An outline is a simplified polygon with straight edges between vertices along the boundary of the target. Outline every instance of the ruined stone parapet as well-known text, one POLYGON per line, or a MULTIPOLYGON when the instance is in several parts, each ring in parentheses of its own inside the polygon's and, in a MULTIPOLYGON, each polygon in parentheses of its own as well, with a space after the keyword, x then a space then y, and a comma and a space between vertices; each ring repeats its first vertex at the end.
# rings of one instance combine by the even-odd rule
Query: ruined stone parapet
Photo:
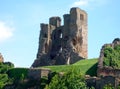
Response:
POLYGON ((99 69, 98 73, 99 71, 98 76, 111 76, 116 77, 120 79, 120 69, 114 69, 110 67, 104 67, 100 69, 99 69))
POLYGON ((78 8, 71 8, 70 13, 64 15, 64 24, 65 25, 61 26, 61 18, 59 17, 51 17, 49 20, 49 24, 41 24, 41 29, 39 41, 39 46, 37 55, 37 59, 35 61, 32 66, 34 67, 48 65, 59 65, 68 64, 72 64, 82 59, 87 58, 88 54, 87 49, 87 14, 86 12, 78 8))
POLYGON ((32 80, 39 80, 43 77, 48 77, 48 74, 52 71, 50 69, 46 68, 31 68, 30 70, 29 68, 28 74, 28 78, 32 80))
POLYGON ((1 53, 0 54, 0 62, 3 62, 4 60, 4 59, 1 53))
POLYGON ((49 24, 55 26, 56 28, 61 26, 61 18, 59 17, 51 17, 49 20, 49 24))
POLYGON ((113 40, 112 45, 114 48, 116 45, 120 45, 120 38, 117 38, 113 40))
POLYGON ((106 44, 103 45, 101 49, 98 63, 98 68, 103 68, 103 62, 104 54, 104 50, 106 47, 110 47, 114 48, 116 45, 120 45, 120 39, 119 38, 115 38, 117 39, 114 39, 112 43, 106 44))

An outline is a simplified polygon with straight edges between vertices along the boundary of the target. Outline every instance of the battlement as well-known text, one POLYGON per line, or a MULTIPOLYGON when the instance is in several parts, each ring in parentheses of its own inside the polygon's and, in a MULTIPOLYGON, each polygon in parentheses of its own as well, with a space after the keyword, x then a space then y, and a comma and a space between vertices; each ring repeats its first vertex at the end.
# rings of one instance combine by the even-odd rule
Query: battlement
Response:
POLYGON ((51 17, 49 20, 49 24, 55 26, 56 27, 60 27, 61 25, 61 18, 59 17, 51 17))

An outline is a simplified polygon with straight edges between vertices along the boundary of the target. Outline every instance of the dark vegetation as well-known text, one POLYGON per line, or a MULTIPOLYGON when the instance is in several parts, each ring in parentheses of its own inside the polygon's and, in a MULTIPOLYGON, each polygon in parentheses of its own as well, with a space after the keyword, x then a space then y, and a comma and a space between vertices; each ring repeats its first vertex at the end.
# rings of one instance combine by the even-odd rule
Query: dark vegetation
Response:
POLYGON ((10 69, 7 73, 10 78, 14 78, 15 80, 26 79, 27 77, 28 72, 28 68, 14 68, 10 69))

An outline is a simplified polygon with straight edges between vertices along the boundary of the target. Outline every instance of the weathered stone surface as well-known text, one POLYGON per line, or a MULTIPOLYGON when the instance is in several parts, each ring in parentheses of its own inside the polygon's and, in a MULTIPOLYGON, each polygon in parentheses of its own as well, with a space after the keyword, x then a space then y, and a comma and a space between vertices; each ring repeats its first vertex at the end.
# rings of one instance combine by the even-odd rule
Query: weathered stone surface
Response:
POLYGON ((4 59, 1 53, 0 54, 0 62, 3 62, 4 60, 4 59))
POLYGON ((39 40, 39 46, 36 60, 34 62, 32 65, 32 67, 35 67, 49 65, 56 65, 71 64, 77 62, 77 61, 82 59, 87 58, 87 23, 87 13, 84 11, 78 8, 71 8, 70 13, 71 14, 65 14, 64 17, 64 24, 65 25, 61 26, 61 21, 60 17, 51 17, 49 20, 49 24, 41 24, 41 28, 39 40))
POLYGON ((46 68, 31 68, 30 70, 29 68, 28 74, 28 78, 32 80, 39 80, 43 77, 48 77, 48 74, 52 71, 50 69, 46 68))
POLYGON ((117 77, 111 76, 103 76, 105 77, 101 77, 97 78, 99 77, 93 78, 95 77, 86 78, 86 81, 87 85, 89 88, 94 87, 96 89, 103 89, 105 85, 110 85, 110 84, 115 88, 113 89, 118 89, 119 83, 119 79, 117 77))
POLYGON ((114 69, 110 67, 102 67, 104 68, 100 68, 98 72, 98 76, 112 76, 120 79, 120 69, 114 69))
MULTIPOLYGON (((96 82, 96 89, 103 89, 104 86, 107 85, 111 84, 112 86, 116 87, 115 83, 118 82, 116 78, 112 76, 107 76, 103 77, 101 79, 97 79, 96 82)), ((116 88, 115 87, 115 89, 116 89, 116 88)))

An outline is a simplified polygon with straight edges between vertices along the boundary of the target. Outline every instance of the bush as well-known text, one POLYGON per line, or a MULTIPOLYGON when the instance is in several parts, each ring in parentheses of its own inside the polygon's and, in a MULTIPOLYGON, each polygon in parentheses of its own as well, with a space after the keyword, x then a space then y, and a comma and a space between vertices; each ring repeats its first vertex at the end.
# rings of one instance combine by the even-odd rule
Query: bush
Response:
POLYGON ((0 74, 0 89, 3 89, 4 85, 5 86, 8 81, 8 75, 6 74, 0 74))
POLYGON ((83 75, 79 72, 75 71, 75 69, 73 69, 67 72, 67 73, 63 75, 57 74, 53 77, 49 85, 46 85, 45 89, 87 89, 85 80, 83 75))
POLYGON ((4 89, 3 88, 6 84, 11 83, 11 79, 9 79, 7 74, 6 74, 8 70, 9 70, 15 66, 11 63, 9 62, 3 62, 5 63, 0 63, 0 89, 4 89))
POLYGON ((14 67, 14 65, 13 64, 9 62, 4 62, 6 63, 0 63, 0 74, 4 74, 5 73, 10 69, 14 67))
POLYGON ((7 73, 9 77, 14 79, 17 80, 22 80, 26 78, 27 78, 28 70, 28 68, 13 68, 11 69, 10 69, 7 73))
POLYGON ((105 89, 115 89, 111 84, 107 84, 102 88, 105 89))
POLYGON ((120 45, 117 45, 113 48, 109 46, 104 49, 104 58, 103 62, 104 66, 110 66, 116 69, 119 68, 120 68, 120 45))

